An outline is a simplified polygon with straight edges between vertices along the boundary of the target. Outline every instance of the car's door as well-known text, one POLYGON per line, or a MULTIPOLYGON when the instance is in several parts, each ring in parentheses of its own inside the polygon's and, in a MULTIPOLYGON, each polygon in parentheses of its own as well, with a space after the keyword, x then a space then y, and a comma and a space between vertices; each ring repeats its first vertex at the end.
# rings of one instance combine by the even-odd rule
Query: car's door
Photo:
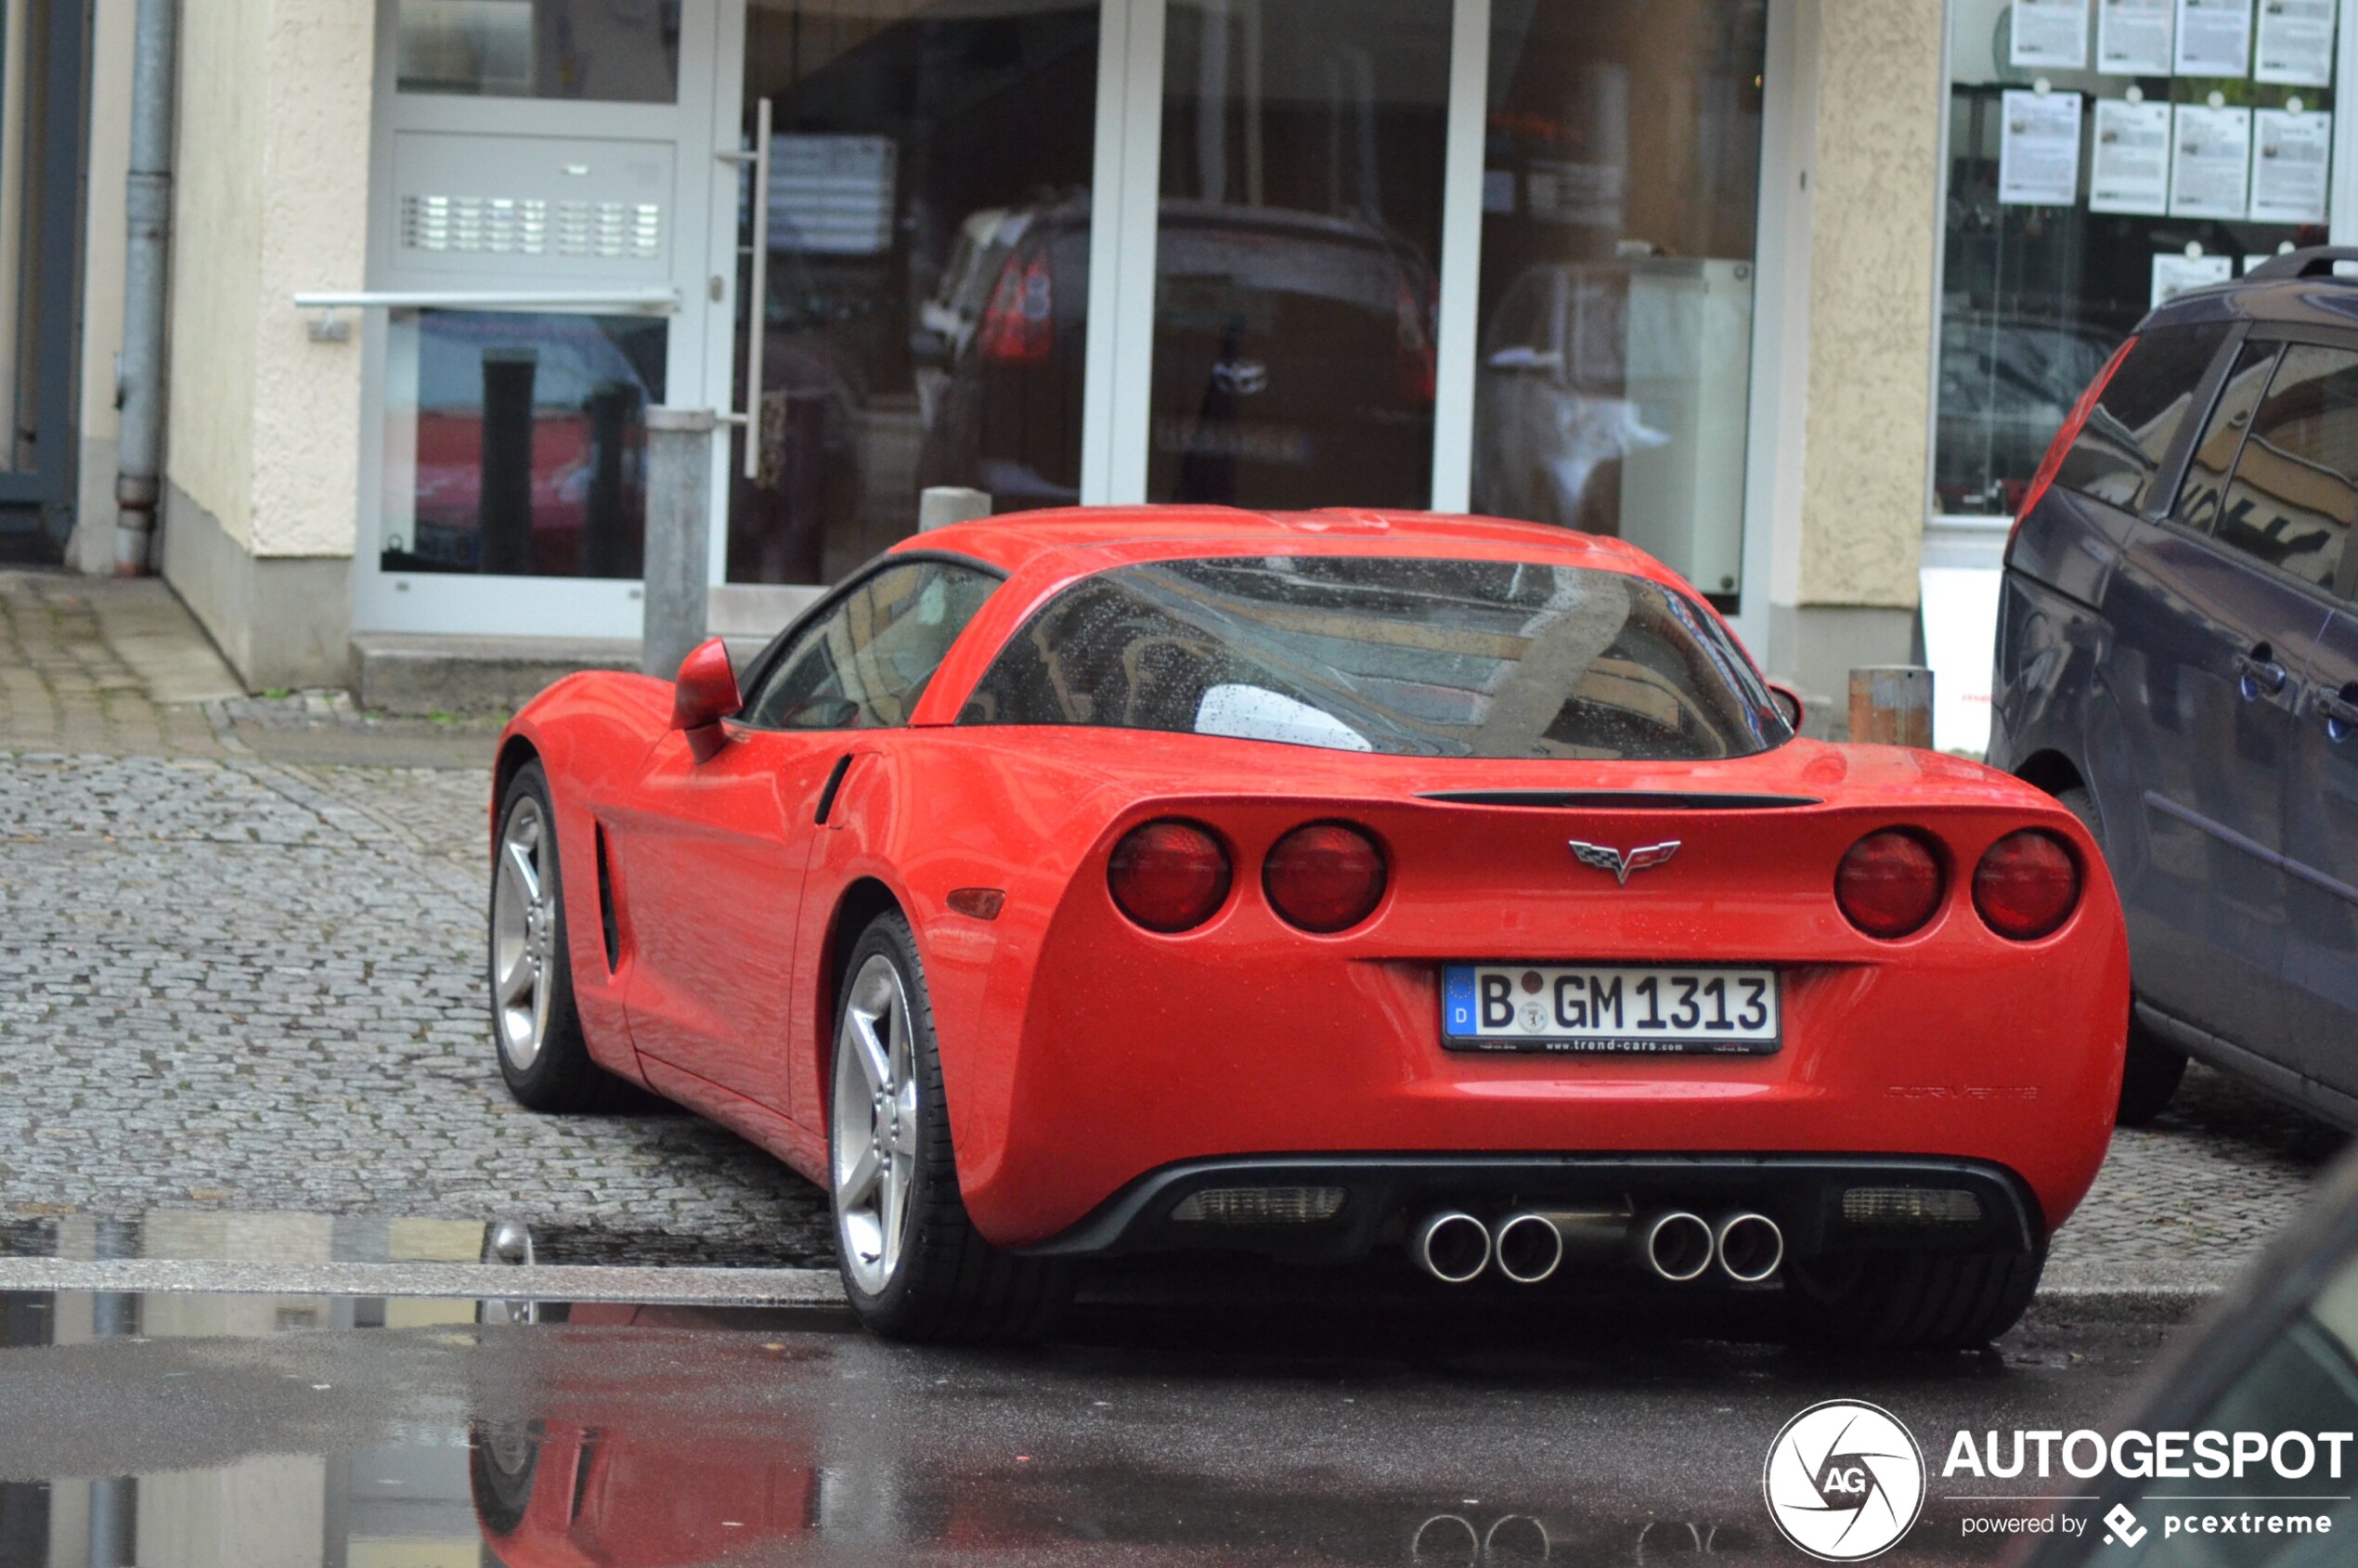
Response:
POLYGON ((2246 438, 2213 535, 2281 599, 2283 634, 2273 650, 2278 671, 2247 666, 2238 693, 2253 704, 2273 696, 2271 724, 2280 710, 2287 732, 2285 755, 2273 778, 2254 769, 2243 779, 2248 789, 2276 795, 2286 922, 2278 1005, 2287 1061, 2310 1076, 2346 1082, 2352 1077, 2351 1015, 2330 1004, 2339 966, 2343 984, 2358 978, 2346 965, 2351 909, 2311 875, 2313 859, 2326 852, 2327 836, 2310 828, 2320 809, 2311 780, 2322 782, 2323 758, 2313 754, 2313 741, 2330 746, 2323 710, 2315 686, 2321 635, 2331 616, 2349 532, 2358 518, 2358 335, 2344 343, 2288 343, 2246 438), (2344 965, 2329 962, 2339 928, 2344 965))
POLYGON ((960 631, 1000 579, 979 565, 936 556, 889 560, 847 585, 764 655, 750 672, 745 707, 713 738, 671 733, 652 752, 638 790, 639 820, 626 853, 628 911, 639 954, 626 1002, 638 1051, 790 1115, 784 1059, 797 920, 805 875, 827 809, 862 747, 862 733, 902 725, 960 631))
POLYGON ((2256 330, 2222 382, 2173 504, 2161 518, 2134 525, 2101 603, 2109 635, 2098 669, 2118 725, 2092 752, 2091 772, 2131 927, 2140 996, 2165 1011, 2280 1060, 2290 1056, 2290 1026, 2280 986, 2287 896, 2281 864, 2283 775, 2294 739, 2292 708, 2300 693, 2289 671, 2324 619, 2312 589, 2263 561, 2267 510, 2299 458, 2278 458, 2278 446, 2299 442, 2298 407, 2320 371, 2312 349, 2260 340, 2256 330), (2280 397, 2270 382, 2287 355, 2300 355, 2280 397), (2250 436, 2261 441, 2248 471, 2240 465, 2250 436))
POLYGON ((2344 545, 2339 568, 2340 607, 2328 623, 2309 661, 2292 767, 2287 771, 2286 852, 2290 879, 2286 972, 2288 994, 2312 1076, 2347 1095, 2358 1095, 2358 547, 2344 545))

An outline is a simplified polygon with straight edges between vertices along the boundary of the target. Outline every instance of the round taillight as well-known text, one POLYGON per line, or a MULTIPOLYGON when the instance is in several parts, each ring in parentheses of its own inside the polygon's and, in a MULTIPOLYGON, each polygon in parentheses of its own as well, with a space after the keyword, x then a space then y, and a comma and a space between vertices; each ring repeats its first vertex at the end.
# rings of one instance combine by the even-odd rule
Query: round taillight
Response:
POLYGON ((1923 927, 1937 911, 1944 889, 1940 862, 1929 845, 1913 832, 1887 829, 1868 835, 1848 849, 1838 868, 1835 884, 1837 904, 1854 926, 1870 936, 1885 940, 1903 938, 1923 927))
POLYGON ((1313 933, 1328 934, 1344 930, 1368 918, 1383 896, 1388 871, 1381 850, 1366 833, 1341 823, 1313 823, 1293 830, 1278 841, 1264 859, 1263 883, 1269 902, 1287 922, 1313 933))
POLYGON ((1147 823, 1130 832, 1116 848, 1108 863, 1108 883, 1115 902, 1130 919, 1147 929, 1167 934, 1188 930, 1208 921, 1225 901, 1232 880, 1227 852, 1219 839, 1204 828, 1185 821, 1166 820, 1147 823))
POLYGON ((2056 835, 2041 830, 2022 830, 1999 840, 1983 855, 1973 878, 1973 901, 1983 920, 2001 935, 2015 940, 2036 940, 2060 928, 2075 908, 2081 888, 2079 864, 2069 849, 2056 835))

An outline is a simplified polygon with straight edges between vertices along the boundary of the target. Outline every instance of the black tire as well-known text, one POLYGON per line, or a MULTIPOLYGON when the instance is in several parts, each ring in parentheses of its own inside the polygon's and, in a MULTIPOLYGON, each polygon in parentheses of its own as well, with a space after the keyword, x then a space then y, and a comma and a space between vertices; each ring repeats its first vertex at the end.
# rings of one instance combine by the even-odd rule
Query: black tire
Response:
MULTIPOLYGON (((2187 1057, 2153 1036, 2134 1016, 2133 1004, 2127 1024, 2127 1044, 2122 1082, 2116 1113, 2117 1125, 2141 1127, 2152 1121, 2170 1104, 2186 1070, 2187 1057)), ((2081 784, 2058 792, 2056 799, 2079 818, 2102 849, 2105 841, 2101 822, 2092 792, 2081 784)))
POLYGON ((1787 1286, 1795 1341, 1827 1349, 1877 1351, 1963 1350, 1982 1346, 2011 1329, 2030 1303, 2044 1268, 2042 1254, 2006 1252, 1952 1254, 1895 1251, 1855 1253, 1790 1264, 1787 1286))
POLYGON ((491 901, 487 916, 486 975, 494 1049, 501 1075, 512 1097, 529 1109, 551 1113, 595 1109, 610 1104, 620 1083, 601 1069, 590 1056, 577 1007, 570 964, 569 940, 552 804, 543 767, 536 760, 517 771, 501 799, 495 839, 491 901), (540 980, 550 990, 546 1020, 537 1052, 521 1067, 513 1056, 503 1024, 499 988, 499 905, 503 871, 499 860, 520 813, 535 810, 542 825, 538 863, 553 925, 540 980))
POLYGON ((1070 1269, 1057 1262, 1019 1257, 992 1245, 976 1230, 962 1199, 928 992, 911 929, 901 914, 891 911, 872 921, 851 950, 836 1022, 836 1061, 829 1075, 830 1195, 842 1279, 851 1306, 867 1328, 887 1339, 915 1342, 1017 1342, 1036 1339, 1050 1328, 1070 1293, 1070 1269), (863 1288, 850 1266, 843 1202, 835 1179, 836 1137, 833 1098, 844 1052, 854 1049, 849 1022, 855 978, 879 955, 895 966, 905 996, 916 1095, 914 1158, 899 1263, 875 1292, 863 1288))

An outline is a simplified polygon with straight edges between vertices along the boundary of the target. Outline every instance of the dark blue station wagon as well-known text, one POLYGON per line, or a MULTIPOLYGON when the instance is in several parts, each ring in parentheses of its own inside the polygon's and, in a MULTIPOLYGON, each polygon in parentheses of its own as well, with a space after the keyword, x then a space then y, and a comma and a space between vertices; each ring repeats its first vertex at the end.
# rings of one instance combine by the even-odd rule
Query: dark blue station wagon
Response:
POLYGON ((2358 251, 2308 250, 2274 257, 2235 283, 2176 297, 2148 317, 2082 395, 2033 481, 2007 550, 1996 655, 1990 762, 2050 790, 2086 819, 2110 860, 2129 919, 2135 998, 2120 1119, 2142 1122, 2164 1108, 2192 1056, 2358 1128, 2358 551, 2345 543, 2358 516, 2358 279, 2335 275, 2358 251))

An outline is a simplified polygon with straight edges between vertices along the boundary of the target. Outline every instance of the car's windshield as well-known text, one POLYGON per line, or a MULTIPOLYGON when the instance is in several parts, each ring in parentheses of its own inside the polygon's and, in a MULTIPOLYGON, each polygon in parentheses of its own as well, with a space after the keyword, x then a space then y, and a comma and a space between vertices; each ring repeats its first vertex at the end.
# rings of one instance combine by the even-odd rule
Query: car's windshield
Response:
POLYGON ((1709 612, 1660 584, 1617 572, 1529 563, 1329 556, 1273 556, 1175 561, 1111 569, 1066 589, 1009 640, 964 707, 962 724, 1082 725, 1222 735, 1363 752, 1436 757, 1695 759, 1751 755, 1791 737, 1758 676, 1709 612))

